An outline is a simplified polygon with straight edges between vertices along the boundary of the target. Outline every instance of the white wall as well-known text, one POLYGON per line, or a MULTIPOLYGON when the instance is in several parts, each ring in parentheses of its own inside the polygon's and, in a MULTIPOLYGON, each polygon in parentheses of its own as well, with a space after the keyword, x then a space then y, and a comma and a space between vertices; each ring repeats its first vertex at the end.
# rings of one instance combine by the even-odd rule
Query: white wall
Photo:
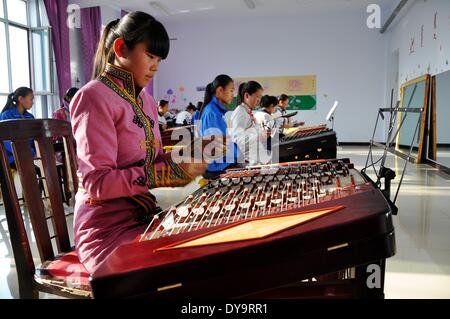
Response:
POLYGON ((390 37, 389 54, 397 50, 399 51, 399 79, 400 85, 412 79, 428 73, 434 75, 445 71, 450 70, 450 0, 417 0, 404 16, 398 21, 390 32, 390 37), (409 52, 413 38, 414 40, 414 53, 409 52), (434 17, 436 12, 437 14, 437 24, 435 29, 434 25, 434 17), (422 40, 422 25, 423 27, 423 43, 422 40), (436 33, 436 39, 433 38, 436 33))
POLYGON ((385 74, 387 43, 386 37, 375 30, 368 29, 366 25, 367 13, 363 11, 338 13, 321 13, 316 15, 275 18, 259 18, 234 21, 230 20, 193 22, 181 24, 166 24, 170 36, 178 39, 172 42, 170 55, 167 60, 163 61, 155 81, 155 99, 164 98, 168 89, 172 87, 176 92, 181 85, 186 88, 184 95, 187 101, 176 106, 180 108, 190 102, 194 103, 203 99, 203 92, 196 92, 195 87, 208 84, 218 74, 225 73, 233 77, 304 75, 317 74, 317 110, 300 112, 298 118, 306 121, 308 125, 324 123, 326 115, 336 99, 340 101, 340 109, 336 112, 335 127, 340 142, 368 142, 371 136, 378 108, 385 106, 385 74))
MULTIPOLYGON (((408 81, 426 74, 436 75, 444 72, 450 70, 450 0, 416 0, 413 6, 410 7, 395 24, 389 34, 390 43, 388 49, 388 56, 392 56, 395 51, 399 51, 399 56, 398 71, 388 68, 388 72, 398 72, 399 80, 399 86, 408 81), (414 39, 414 52, 411 52, 412 39, 414 39), (423 41, 422 38, 422 25, 423 27, 423 41), (436 12, 436 26, 435 25, 435 16, 436 12)), ((448 123, 450 119, 447 115, 437 114, 438 135, 437 137, 438 143, 445 143, 450 140, 450 130, 444 128, 444 122, 448 123)), ((446 96, 442 84, 438 84, 441 93, 438 99, 439 103, 446 101, 446 96)), ((448 109, 447 104, 445 107, 437 106, 438 109, 448 109)), ((388 81, 388 90, 392 87, 388 81)), ((448 78, 443 75, 442 80, 448 78)))
POLYGON ((105 6, 101 6, 101 12, 102 26, 104 27, 110 22, 119 18, 121 18, 121 12, 120 8, 113 7, 103 5, 105 6))
POLYGON ((76 28, 71 28, 73 29, 69 29, 70 53, 71 74, 71 78, 72 86, 79 87, 85 83, 82 53, 81 38, 80 29, 76 28))

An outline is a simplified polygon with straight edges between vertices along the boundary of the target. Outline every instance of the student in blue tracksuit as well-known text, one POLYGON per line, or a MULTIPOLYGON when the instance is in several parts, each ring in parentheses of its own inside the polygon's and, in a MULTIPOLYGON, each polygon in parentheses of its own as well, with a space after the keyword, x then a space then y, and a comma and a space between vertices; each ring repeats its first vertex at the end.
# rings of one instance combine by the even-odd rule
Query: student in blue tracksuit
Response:
MULTIPOLYGON (((34 119, 34 116, 28 111, 32 108, 34 101, 34 94, 32 89, 25 87, 20 87, 15 91, 8 95, 8 99, 5 106, 0 114, 0 120, 25 119, 34 119)), ((11 168, 15 169, 16 167, 15 163, 12 149, 10 141, 5 141, 4 143, 7 153, 9 163, 11 168)), ((37 156, 34 143, 33 139, 29 141, 32 152, 33 157, 37 156)))
MULTIPOLYGON (((227 125, 224 119, 224 116, 227 111, 223 105, 227 105, 231 104, 234 98, 234 83, 231 77, 227 75, 220 75, 215 78, 213 82, 207 85, 206 89, 204 102, 201 110, 200 111, 200 120, 199 135, 203 137, 213 135, 227 137, 227 125)), ((231 141, 231 138, 227 138, 227 155, 221 160, 214 161, 208 165, 207 170, 203 176, 207 179, 214 179, 220 176, 226 169, 240 167, 238 157, 239 153, 237 145, 231 141)))

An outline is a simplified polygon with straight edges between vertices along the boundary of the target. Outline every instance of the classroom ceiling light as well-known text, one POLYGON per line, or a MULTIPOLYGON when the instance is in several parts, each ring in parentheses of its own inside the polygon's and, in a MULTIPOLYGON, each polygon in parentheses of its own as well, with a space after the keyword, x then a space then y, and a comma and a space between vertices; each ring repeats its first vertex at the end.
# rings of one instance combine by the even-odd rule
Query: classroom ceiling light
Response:
POLYGON ((256 5, 254 1, 252 0, 243 0, 247 7, 251 9, 255 9, 256 7, 256 5))
POLYGON ((165 6, 159 2, 157 1, 152 1, 149 3, 152 8, 160 13, 165 16, 169 16, 172 15, 171 11, 165 6))

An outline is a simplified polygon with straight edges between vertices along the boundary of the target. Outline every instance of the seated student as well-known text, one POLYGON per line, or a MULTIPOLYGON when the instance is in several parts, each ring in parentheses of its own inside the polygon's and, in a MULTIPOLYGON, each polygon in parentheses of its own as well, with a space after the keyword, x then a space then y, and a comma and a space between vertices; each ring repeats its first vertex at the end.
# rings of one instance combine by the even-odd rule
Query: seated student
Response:
POLYGON ((260 102, 263 91, 262 85, 255 81, 250 81, 240 85, 238 97, 238 106, 233 112, 230 117, 232 137, 232 141, 237 144, 240 152, 244 158, 246 163, 253 165, 269 162, 269 158, 262 158, 263 153, 262 150, 267 149, 260 143, 267 140, 267 134, 266 130, 262 130, 259 126, 257 126, 253 111, 260 102))
POLYGON ((304 125, 304 122, 296 122, 292 120, 292 118, 281 117, 288 114, 287 110, 289 103, 289 98, 286 94, 282 94, 279 98, 279 102, 275 112, 274 111, 273 117, 276 118, 277 126, 281 134, 285 134, 285 129, 291 128, 296 126, 300 126, 304 125))
POLYGON ((70 122, 70 111, 69 106, 72 99, 79 89, 75 87, 71 87, 73 88, 68 89, 65 94, 64 96, 63 103, 62 107, 56 110, 53 114, 53 119, 63 120, 66 121, 70 122))
POLYGON ((167 114, 169 109, 169 105, 168 101, 164 100, 160 100, 158 104, 158 120, 161 132, 167 129, 168 127, 167 120, 165 116, 166 112, 167 114))
POLYGON ((266 95, 262 97, 260 104, 261 108, 262 109, 254 114, 257 125, 261 127, 264 130, 270 130, 271 134, 267 136, 267 141, 262 141, 270 152, 271 149, 271 142, 273 134, 276 133, 277 128, 276 125, 276 121, 273 117, 272 114, 275 112, 276 106, 278 103, 278 99, 274 96, 266 95))
MULTIPOLYGON (((218 136, 223 138, 227 138, 227 125, 223 117, 227 111, 224 106, 231 104, 234 98, 234 83, 231 77, 223 74, 217 76, 214 81, 208 84, 206 88, 203 107, 200 111, 199 135, 203 137, 212 136, 218 136)), ((207 170, 203 176, 207 179, 217 179, 226 169, 242 167, 242 160, 238 159, 239 154, 237 145, 229 140, 226 147, 226 153, 223 159, 214 161, 208 165, 207 170)))
POLYGON ((176 126, 184 126, 191 125, 192 120, 192 116, 193 114, 196 110, 195 106, 191 104, 189 104, 186 109, 186 110, 179 113, 178 114, 176 118, 176 126))
MULTIPOLYGON (((0 115, 0 120, 23 119, 34 119, 34 116, 28 111, 32 108, 34 101, 34 95, 33 90, 27 87, 20 87, 15 91, 9 94, 8 97, 7 102, 0 115)), ((11 168, 16 169, 12 147, 9 141, 4 142, 8 158, 9 163, 11 168)), ((34 141, 30 139, 29 143, 32 151, 33 158, 36 156, 36 151, 34 141)))
MULTIPOLYGON (((27 87, 21 87, 8 95, 7 103, 0 114, 0 121, 7 120, 19 119, 23 119, 30 120, 35 118, 29 111, 32 107, 34 103, 34 94, 33 90, 27 87)), ((10 141, 4 141, 4 144, 6 151, 8 159, 9 165, 13 170, 17 170, 11 143, 10 141)), ((36 156, 36 150, 34 141, 30 139, 29 143, 32 153, 33 158, 37 157, 36 156)), ((36 175, 39 179, 42 176, 39 167, 35 166, 36 175)), ((44 186, 42 180, 40 180, 39 183, 42 195, 44 191, 44 186)))
POLYGON ((206 163, 175 163, 171 154, 164 154, 161 144, 161 137, 158 124, 158 109, 155 100, 144 89, 158 70, 160 62, 168 56, 170 44, 169 37, 165 28, 158 20, 144 12, 132 12, 106 25, 95 56, 93 80, 80 89, 71 104, 71 112, 73 132, 77 143, 78 171, 80 185, 76 198, 73 223, 75 244, 79 259, 90 274, 118 246, 135 241, 144 231, 152 217, 158 210, 155 198, 148 190, 162 186, 184 186, 206 171, 206 163))
POLYGON ((276 121, 272 115, 276 111, 276 107, 278 103, 278 99, 274 96, 265 95, 261 99, 260 106, 260 110, 254 114, 257 124, 263 128, 272 129, 276 128, 276 121))
POLYGON ((170 128, 172 128, 176 126, 175 122, 176 120, 176 115, 174 115, 174 111, 172 110, 170 110, 164 114, 164 117, 167 123, 167 127, 170 128))

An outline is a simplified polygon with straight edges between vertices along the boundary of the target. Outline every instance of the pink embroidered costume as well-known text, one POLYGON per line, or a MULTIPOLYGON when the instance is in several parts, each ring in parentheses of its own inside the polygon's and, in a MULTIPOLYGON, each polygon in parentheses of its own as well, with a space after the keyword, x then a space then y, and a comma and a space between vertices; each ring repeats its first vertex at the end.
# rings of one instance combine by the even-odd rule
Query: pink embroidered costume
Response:
POLYGON ((64 106, 56 110, 53 114, 53 119, 62 120, 70 122, 70 114, 69 107, 66 101, 64 101, 64 106))
POLYGON ((76 249, 80 260, 91 274, 96 266, 118 246, 136 239, 144 230, 147 225, 135 221, 140 206, 130 201, 130 197, 147 192, 152 188, 164 186, 182 186, 190 182, 191 178, 177 165, 170 158, 170 154, 163 154, 158 121, 157 105, 153 98, 143 90, 136 96, 134 81, 131 73, 109 63, 104 73, 96 80, 91 81, 76 94, 71 104, 71 115, 74 135, 77 143, 79 189, 76 198, 74 218, 74 228, 76 249))

